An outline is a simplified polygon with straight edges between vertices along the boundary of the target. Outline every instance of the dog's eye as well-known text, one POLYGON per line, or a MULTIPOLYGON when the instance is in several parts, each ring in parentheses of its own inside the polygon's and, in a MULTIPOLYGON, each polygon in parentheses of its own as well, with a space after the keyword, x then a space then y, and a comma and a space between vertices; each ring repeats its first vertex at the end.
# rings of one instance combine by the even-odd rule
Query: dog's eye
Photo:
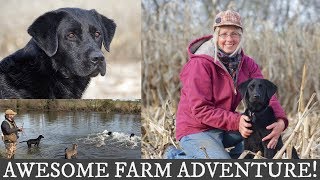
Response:
POLYGON ((95 37, 100 37, 101 33, 98 31, 95 32, 95 37))
POLYGON ((67 34, 67 37, 71 39, 74 39, 76 37, 75 33, 71 32, 67 34))

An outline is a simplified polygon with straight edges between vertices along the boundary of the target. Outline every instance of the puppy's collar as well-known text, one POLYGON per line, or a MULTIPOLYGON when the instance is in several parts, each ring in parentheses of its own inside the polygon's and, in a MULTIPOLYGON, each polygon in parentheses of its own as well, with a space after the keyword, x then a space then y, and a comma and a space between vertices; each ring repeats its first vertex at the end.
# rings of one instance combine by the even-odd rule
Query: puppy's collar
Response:
POLYGON ((252 123, 255 123, 256 119, 256 116, 260 114, 263 114, 266 110, 267 112, 267 110, 269 106, 266 106, 263 110, 259 111, 252 111, 249 109, 247 109, 247 112, 250 119, 252 123))

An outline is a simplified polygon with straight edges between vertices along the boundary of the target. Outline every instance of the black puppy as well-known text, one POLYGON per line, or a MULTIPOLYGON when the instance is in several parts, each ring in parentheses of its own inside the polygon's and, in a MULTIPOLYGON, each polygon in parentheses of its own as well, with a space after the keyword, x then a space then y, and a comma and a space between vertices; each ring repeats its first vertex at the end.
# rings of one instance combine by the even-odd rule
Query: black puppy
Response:
POLYGON ((27 142, 28 148, 31 148, 31 145, 34 144, 34 146, 40 147, 39 146, 41 138, 44 138, 44 136, 40 135, 39 134, 38 138, 34 139, 30 139, 26 141, 22 141, 19 143, 26 142, 27 142))
MULTIPOLYGON (((250 79, 239 85, 239 89, 244 101, 246 108, 244 115, 250 117, 249 123, 251 123, 253 132, 249 137, 244 140, 244 148, 253 152, 261 151, 264 157, 271 159, 273 158, 277 151, 281 149, 283 145, 282 139, 283 138, 279 137, 278 142, 275 149, 268 149, 267 145, 270 141, 262 141, 263 138, 268 135, 272 131, 266 129, 266 127, 277 121, 273 110, 269 105, 271 97, 275 94, 277 90, 277 86, 271 82, 265 79, 250 79)), ((298 158, 297 152, 294 148, 292 152, 294 158, 298 158)), ((249 157, 252 158, 252 156, 249 157)))
POLYGON ((103 77, 106 72, 106 63, 101 48, 103 43, 106 50, 108 51, 115 32, 116 25, 113 20, 109 19, 93 10, 86 10, 75 8, 62 8, 57 10, 45 13, 36 19, 28 29, 28 32, 32 37, 24 48, 5 58, 0 63, 0 99, 14 98, 51 99, 62 99, 81 98, 91 78, 96 76, 100 73, 103 77))

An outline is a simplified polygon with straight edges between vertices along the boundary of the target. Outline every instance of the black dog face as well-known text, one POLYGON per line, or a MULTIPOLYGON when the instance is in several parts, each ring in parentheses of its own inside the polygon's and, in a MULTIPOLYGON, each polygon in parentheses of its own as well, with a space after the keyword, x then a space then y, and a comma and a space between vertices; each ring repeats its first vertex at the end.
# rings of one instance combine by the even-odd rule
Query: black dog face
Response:
POLYGON ((103 43, 106 50, 109 51, 110 44, 115 32, 116 24, 111 20, 98 13, 94 10, 85 10, 73 8, 64 8, 49 12, 37 18, 33 24, 29 27, 28 32, 33 38, 36 43, 48 56, 52 58, 52 65, 56 70, 61 72, 66 77, 76 76, 85 77, 95 77, 100 73, 103 77, 106 72, 106 63, 101 48, 103 43))
POLYGON ((39 135, 38 139, 39 138, 40 139, 45 137, 43 135, 39 135))
POLYGON ((258 111, 268 106, 271 98, 276 92, 277 91, 277 87, 271 82, 265 79, 249 79, 239 85, 239 89, 241 94, 244 99, 246 105, 250 110, 254 111, 258 111))

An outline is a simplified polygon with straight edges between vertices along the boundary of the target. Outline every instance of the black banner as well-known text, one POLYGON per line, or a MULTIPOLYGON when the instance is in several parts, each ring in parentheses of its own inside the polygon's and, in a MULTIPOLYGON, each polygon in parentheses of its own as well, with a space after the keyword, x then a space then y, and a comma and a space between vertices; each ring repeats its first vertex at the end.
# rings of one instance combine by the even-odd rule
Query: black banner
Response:
POLYGON ((154 160, 140 159, 138 160, 73 160, 69 161, 65 160, 0 160, 0 167, 1 179, 12 179, 10 178, 21 179, 29 178, 51 179, 55 178, 62 179, 100 178, 101 179, 130 179, 134 178, 155 179, 169 179, 204 178, 208 179, 219 178, 277 178, 297 178, 318 179, 320 175, 319 168, 320 160, 229 160, 176 160, 172 161, 168 160, 154 160))

